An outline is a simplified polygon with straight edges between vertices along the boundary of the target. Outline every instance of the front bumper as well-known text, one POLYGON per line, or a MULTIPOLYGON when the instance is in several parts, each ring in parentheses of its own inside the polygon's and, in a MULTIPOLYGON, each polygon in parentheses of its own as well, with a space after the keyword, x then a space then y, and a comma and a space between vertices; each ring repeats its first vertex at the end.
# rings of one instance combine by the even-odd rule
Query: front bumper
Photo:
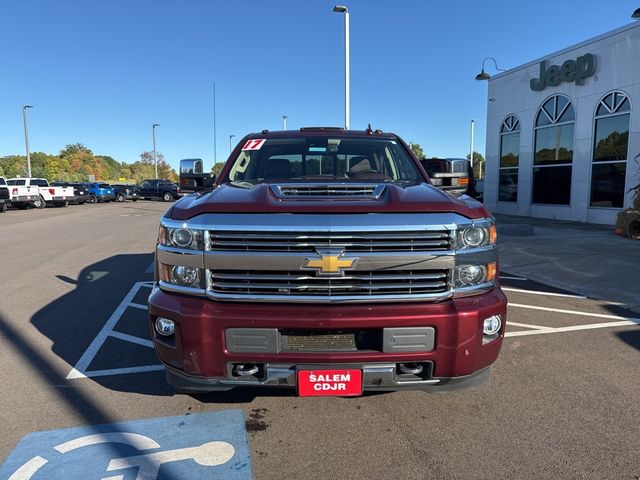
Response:
POLYGON ((503 338, 506 320, 506 298, 498 287, 487 293, 473 297, 457 298, 438 303, 313 305, 299 304, 258 304, 224 303, 162 291, 156 285, 149 299, 149 317, 151 334, 159 358, 166 365, 169 382, 178 388, 197 391, 226 390, 235 386, 296 386, 296 370, 300 368, 354 368, 363 369, 363 390, 436 389, 450 385, 470 386, 487 379, 489 366, 497 359, 503 338), (230 328, 295 329, 323 330, 404 327, 434 327, 435 341, 432 350, 420 352, 385 352, 368 350, 319 352, 280 351, 276 353, 230 352, 226 344, 225 331, 230 328), (395 374, 396 364, 410 362, 432 365, 430 377, 406 381, 395 374), (258 363, 264 366, 263 376, 258 379, 232 377, 232 364, 258 363), (502 327, 497 337, 487 342, 482 333, 483 320, 492 315, 501 315, 502 327), (175 321, 175 334, 170 337, 159 336, 153 325, 159 316, 175 321))
POLYGON ((100 201, 111 201, 115 200, 116 197, 115 194, 105 194, 101 195, 97 195, 97 199, 100 201))
POLYGON ((72 203, 85 203, 89 201, 90 199, 90 195, 86 194, 88 195, 76 195, 69 200, 72 203))

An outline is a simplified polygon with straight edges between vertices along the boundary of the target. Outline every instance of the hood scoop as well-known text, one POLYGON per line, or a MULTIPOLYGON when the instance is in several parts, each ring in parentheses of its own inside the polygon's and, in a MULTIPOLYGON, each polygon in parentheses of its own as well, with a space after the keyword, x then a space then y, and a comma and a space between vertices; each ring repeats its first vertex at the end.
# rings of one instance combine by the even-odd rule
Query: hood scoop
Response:
POLYGON ((383 193, 386 187, 384 184, 360 183, 330 183, 326 184, 320 183, 293 183, 271 184, 270 187, 275 196, 282 199, 305 200, 303 199, 315 200, 323 198, 340 199, 367 200, 378 199, 383 193))

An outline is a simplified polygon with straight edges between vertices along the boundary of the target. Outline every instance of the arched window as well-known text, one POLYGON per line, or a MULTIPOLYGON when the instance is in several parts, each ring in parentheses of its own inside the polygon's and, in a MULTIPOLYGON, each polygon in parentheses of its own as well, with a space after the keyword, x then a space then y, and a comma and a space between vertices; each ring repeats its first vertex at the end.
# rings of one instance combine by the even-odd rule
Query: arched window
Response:
POLYGON ((590 207, 603 207, 622 208, 624 203, 626 170, 628 153, 628 147, 630 116, 631 107, 629 98, 622 92, 616 91, 608 94, 600 101, 596 110, 591 187, 590 207))
POLYGON ((498 200, 508 202, 517 202, 518 178, 520 135, 520 123, 518 118, 514 115, 510 115, 503 121, 500 132, 500 153, 499 176, 499 187, 498 200))
POLYGON ((568 98, 562 95, 554 95, 545 101, 538 111, 535 123, 535 147, 533 177, 533 189, 532 202, 542 204, 570 205, 575 118, 575 111, 571 102, 568 98))

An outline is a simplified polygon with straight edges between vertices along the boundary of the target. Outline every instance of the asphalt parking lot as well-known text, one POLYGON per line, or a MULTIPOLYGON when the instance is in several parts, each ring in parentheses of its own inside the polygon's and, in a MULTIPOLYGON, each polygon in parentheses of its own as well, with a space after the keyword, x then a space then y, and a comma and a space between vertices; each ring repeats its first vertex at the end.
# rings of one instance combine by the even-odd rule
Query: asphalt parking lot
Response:
MULTIPOLYGON (((489 383, 476 390, 429 395, 418 391, 371 394, 356 398, 299 398, 289 391, 252 389, 197 396, 176 395, 166 384, 147 335, 145 304, 152 278, 150 269, 159 216, 168 205, 160 202, 131 202, 28 211, 10 211, 0 217, 0 243, 2 251, 0 318, 2 392, 0 459, 6 459, 23 436, 38 431, 239 409, 243 412, 254 479, 397 478, 410 479, 445 478, 555 478, 640 479, 640 413, 636 403, 640 395, 640 318, 619 306, 501 272, 502 284, 509 299, 508 334, 489 383)), ((36 478, 49 478, 43 465, 36 478)), ((99 471, 89 478, 106 478, 109 474, 99 471)), ((30 456, 42 455, 35 443, 30 456)))

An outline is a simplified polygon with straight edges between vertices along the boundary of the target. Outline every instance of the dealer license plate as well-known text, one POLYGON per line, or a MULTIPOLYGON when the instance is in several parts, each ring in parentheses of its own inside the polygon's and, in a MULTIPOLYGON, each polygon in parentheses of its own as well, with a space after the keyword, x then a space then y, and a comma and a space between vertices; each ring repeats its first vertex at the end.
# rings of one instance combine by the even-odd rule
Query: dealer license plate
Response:
POLYGON ((356 396, 362 394, 362 370, 348 369, 346 370, 299 370, 297 374, 298 392, 300 396, 356 396))

